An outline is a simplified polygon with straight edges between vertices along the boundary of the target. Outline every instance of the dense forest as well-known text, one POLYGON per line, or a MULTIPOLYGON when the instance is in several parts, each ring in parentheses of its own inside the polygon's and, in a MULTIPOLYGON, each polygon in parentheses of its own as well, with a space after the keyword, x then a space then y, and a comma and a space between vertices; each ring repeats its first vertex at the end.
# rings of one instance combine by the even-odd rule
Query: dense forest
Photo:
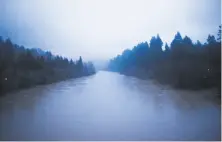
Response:
POLYGON ((90 62, 84 63, 81 57, 77 61, 69 60, 66 58, 56 55, 54 55, 50 52, 45 52, 40 49, 29 49, 12 43, 10 39, 5 40, 0 36, 0 95, 10 91, 42 84, 47 84, 67 79, 71 78, 75 78, 83 76, 91 75, 95 73, 94 65, 90 62))
POLYGON ((209 35, 207 39, 206 43, 202 44, 200 41, 194 42, 188 36, 182 37, 178 31, 169 46, 166 42, 165 46, 159 35, 152 37, 149 43, 145 42, 140 43, 131 50, 127 49, 120 55, 110 60, 108 67, 108 70, 128 75, 134 75, 143 78, 151 78, 156 80, 161 83, 170 84, 177 88, 190 89, 199 89, 213 87, 217 87, 219 92, 221 89, 221 26, 219 26, 218 36, 217 40, 214 35, 209 35))

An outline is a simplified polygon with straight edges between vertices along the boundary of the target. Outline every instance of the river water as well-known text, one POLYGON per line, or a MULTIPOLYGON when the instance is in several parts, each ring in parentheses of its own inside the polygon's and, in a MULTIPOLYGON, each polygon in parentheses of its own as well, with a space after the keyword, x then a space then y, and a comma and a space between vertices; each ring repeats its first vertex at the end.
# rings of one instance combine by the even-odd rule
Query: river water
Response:
POLYGON ((132 77, 122 75, 115 73, 100 71, 96 75, 75 79, 65 81, 48 85, 35 87, 30 89, 19 91, 15 93, 8 94, 0 98, 0 140, 220 140, 220 125, 221 108, 219 104, 215 102, 210 91, 185 91, 175 90, 167 86, 162 86, 150 80, 142 80, 132 77))

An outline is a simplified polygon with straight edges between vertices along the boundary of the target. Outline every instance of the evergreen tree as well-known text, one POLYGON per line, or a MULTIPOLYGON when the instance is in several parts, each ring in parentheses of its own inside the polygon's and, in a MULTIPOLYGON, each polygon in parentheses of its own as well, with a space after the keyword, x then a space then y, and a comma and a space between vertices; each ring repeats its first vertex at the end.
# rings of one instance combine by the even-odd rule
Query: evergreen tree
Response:
MULTIPOLYGON (((179 32, 177 32, 169 47, 167 43, 163 52, 162 47, 163 43, 159 35, 152 37, 148 46, 147 42, 141 43, 136 46, 131 50, 126 50, 120 55, 110 60, 108 68, 109 70, 119 72, 125 74, 135 75, 139 77, 143 74, 143 77, 147 76, 152 77, 161 82, 170 84, 176 87, 190 89, 198 89, 210 87, 217 87, 220 93, 221 63, 221 40, 216 41, 215 37, 212 35, 208 35, 207 41, 204 45, 199 41, 193 43, 191 39, 186 35, 183 39, 179 32)), ((220 38, 221 27, 219 27, 218 35, 220 38)))
POLYGON ((57 55, 57 56, 53 55, 50 51, 45 52, 38 48, 36 49, 26 49, 22 46, 17 45, 12 43, 10 39, 5 40, 0 36, 0 94, 2 94, 17 89, 30 87, 41 84, 45 84, 50 83, 75 77, 78 77, 95 74, 95 69, 92 63, 86 66, 83 66, 83 62, 81 57, 76 63, 72 60, 69 61, 68 59, 57 55), (82 72, 88 70, 91 72, 82 72))

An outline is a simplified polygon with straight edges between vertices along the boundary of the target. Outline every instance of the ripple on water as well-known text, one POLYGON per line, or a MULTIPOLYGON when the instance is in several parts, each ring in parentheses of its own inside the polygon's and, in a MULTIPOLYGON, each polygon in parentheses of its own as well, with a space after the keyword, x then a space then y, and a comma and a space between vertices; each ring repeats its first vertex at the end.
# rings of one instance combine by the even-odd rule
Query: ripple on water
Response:
POLYGON ((220 106, 214 103, 212 99, 208 99, 213 95, 208 91, 188 91, 174 90, 167 86, 161 86, 149 80, 141 80, 133 77, 129 77, 115 73, 104 72, 100 72, 93 76, 69 80, 61 82, 20 91, 5 96, 0 99, 0 140, 220 140, 220 106))

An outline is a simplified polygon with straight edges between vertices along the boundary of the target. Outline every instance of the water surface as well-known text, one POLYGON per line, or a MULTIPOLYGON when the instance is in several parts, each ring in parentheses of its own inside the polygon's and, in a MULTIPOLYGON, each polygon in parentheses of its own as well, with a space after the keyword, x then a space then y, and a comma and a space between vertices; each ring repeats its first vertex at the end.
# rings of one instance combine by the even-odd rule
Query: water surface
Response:
POLYGON ((213 100, 211 91, 185 91, 175 90, 167 86, 162 86, 150 80, 142 80, 135 78, 104 71, 100 71, 94 76, 73 79, 61 82, 20 91, 15 93, 12 93, 0 98, 0 140, 220 140, 220 106, 213 100))

